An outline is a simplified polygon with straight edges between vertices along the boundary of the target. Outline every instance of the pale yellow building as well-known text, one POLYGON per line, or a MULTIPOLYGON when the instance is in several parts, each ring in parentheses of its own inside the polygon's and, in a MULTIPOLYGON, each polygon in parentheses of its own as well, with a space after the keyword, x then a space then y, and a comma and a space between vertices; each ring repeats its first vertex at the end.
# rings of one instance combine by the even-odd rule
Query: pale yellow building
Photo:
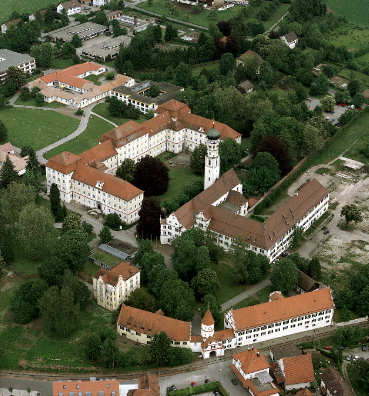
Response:
POLYGON ((140 287, 140 273, 139 269, 133 266, 127 261, 123 261, 109 270, 100 269, 93 279, 93 293, 98 305, 112 311, 117 309, 123 301, 125 301, 134 290, 140 287))

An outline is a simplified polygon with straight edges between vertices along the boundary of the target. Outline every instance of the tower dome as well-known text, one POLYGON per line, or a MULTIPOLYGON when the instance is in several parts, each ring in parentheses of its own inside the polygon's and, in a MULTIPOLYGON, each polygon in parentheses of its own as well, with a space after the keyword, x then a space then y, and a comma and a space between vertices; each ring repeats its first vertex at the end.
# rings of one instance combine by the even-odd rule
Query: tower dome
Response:
POLYGON ((220 133, 217 129, 213 127, 213 128, 210 129, 207 134, 207 138, 213 140, 215 140, 220 138, 220 133))

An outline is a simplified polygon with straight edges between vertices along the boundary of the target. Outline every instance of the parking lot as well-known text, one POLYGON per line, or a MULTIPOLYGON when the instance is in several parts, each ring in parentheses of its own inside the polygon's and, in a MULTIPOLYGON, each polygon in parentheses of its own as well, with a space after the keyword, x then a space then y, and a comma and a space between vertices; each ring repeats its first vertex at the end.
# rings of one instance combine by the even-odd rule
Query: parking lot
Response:
MULTIPOLYGON (((339 117, 346 111, 347 107, 344 107, 336 105, 334 107, 334 111, 332 112, 323 112, 324 117, 335 125, 338 121, 339 117)), ((309 110, 313 110, 318 106, 320 106, 320 100, 317 98, 312 98, 310 97, 306 99, 305 103, 307 106, 309 110)))

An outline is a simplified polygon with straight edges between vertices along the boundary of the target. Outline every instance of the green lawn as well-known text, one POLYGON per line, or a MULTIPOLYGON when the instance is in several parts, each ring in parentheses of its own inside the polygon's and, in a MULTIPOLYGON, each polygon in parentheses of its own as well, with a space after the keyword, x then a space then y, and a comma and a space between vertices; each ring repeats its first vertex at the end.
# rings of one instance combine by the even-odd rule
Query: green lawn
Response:
MULTIPOLYGON (((99 103, 101 104, 97 104, 93 109, 93 112, 100 115, 105 118, 118 125, 121 125, 126 122, 131 120, 126 118, 120 117, 111 116, 108 110, 108 104, 104 103, 99 103)), ((142 117, 133 121, 140 123, 145 121, 145 119, 142 115, 142 117)))
POLYGON ((363 25, 369 25, 369 2, 361 0, 352 0, 348 2, 344 0, 327 0, 328 7, 332 9, 336 13, 343 16, 348 20, 356 24, 363 25))
POLYGON ((6 21, 9 17, 12 12, 15 11, 19 12, 20 14, 25 13, 30 13, 46 7, 52 4, 58 3, 54 0, 2 0, 1 5, 0 22, 6 21))
POLYGON ((75 64, 71 58, 66 59, 62 58, 56 58, 53 63, 53 68, 58 69, 63 69, 71 66, 75 64))
POLYGON ((218 68, 219 62, 217 59, 216 61, 212 61, 198 64, 193 66, 192 68, 192 72, 195 76, 200 74, 203 69, 210 70, 208 71, 213 70, 218 68))
POLYGON ((350 24, 343 24, 342 27, 334 31, 331 36, 331 41, 333 45, 339 46, 343 46, 350 50, 357 50, 361 48, 366 48, 369 38, 369 29, 361 28, 354 26, 350 24))
POLYGON ((21 98, 17 97, 19 98, 15 101, 15 105, 32 106, 36 106, 42 108, 42 107, 47 108, 57 108, 64 107, 65 105, 61 103, 57 102, 45 103, 44 101, 41 105, 37 103, 34 99, 32 99, 25 101, 21 100, 21 98))
POLYGON ((83 78, 86 80, 88 80, 92 82, 96 85, 101 85, 101 82, 99 81, 102 76, 103 75, 92 75, 94 74, 90 75, 86 77, 83 78))
POLYGON ((38 150, 72 133, 78 126, 79 122, 78 120, 53 111, 48 111, 31 109, 13 108, 8 108, 0 111, 0 120, 7 126, 9 141, 16 146, 20 147, 28 145, 38 150))
POLYGON ((193 183, 199 180, 202 180, 202 177, 197 175, 193 174, 189 168, 169 168, 169 177, 170 179, 168 189, 166 193, 160 196, 160 200, 163 202, 167 200, 172 200, 176 198, 179 194, 183 192, 184 187, 193 183))
MULTIPOLYGON (((213 13, 209 10, 203 10, 199 13, 196 13, 195 7, 175 4, 173 6, 175 11, 172 13, 165 0, 154 0, 152 5, 150 6, 148 1, 140 4, 137 7, 166 16, 172 17, 176 19, 207 27, 212 23, 216 23, 224 20, 228 20, 238 15, 242 9, 240 5, 226 10, 213 13)), ((268 21, 263 22, 264 27, 267 29, 276 22, 286 12, 289 7, 287 4, 282 4, 276 11, 268 21)))
POLYGON ((261 290, 253 296, 247 298, 243 300, 234 306, 233 305, 233 309, 237 309, 266 302, 269 301, 269 295, 273 290, 272 286, 267 286, 267 287, 261 290))
POLYGON ((360 83, 362 91, 363 90, 367 89, 369 86, 369 76, 361 72, 349 69, 343 69, 337 74, 340 76, 347 79, 352 80, 357 79, 360 83))
POLYGON ((221 285, 216 294, 219 304, 223 303, 246 290, 246 285, 241 285, 235 282, 232 273, 232 269, 228 263, 227 256, 225 260, 213 266, 213 268, 216 272, 221 285))
POLYGON ((45 157, 49 158, 58 154, 64 151, 68 151, 77 154, 89 149, 97 144, 98 144, 98 138, 106 132, 111 129, 112 129, 112 125, 97 117, 92 115, 89 120, 88 126, 84 132, 76 138, 46 153, 45 157))

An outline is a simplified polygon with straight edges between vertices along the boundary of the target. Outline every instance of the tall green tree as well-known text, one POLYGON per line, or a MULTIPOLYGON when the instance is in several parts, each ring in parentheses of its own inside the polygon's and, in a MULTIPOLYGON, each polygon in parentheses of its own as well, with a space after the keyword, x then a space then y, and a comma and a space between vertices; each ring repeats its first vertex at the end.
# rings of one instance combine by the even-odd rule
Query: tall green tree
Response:
POLYGON ((133 184, 145 192, 145 196, 160 195, 164 194, 167 191, 169 182, 169 171, 165 164, 158 159, 150 156, 145 156, 137 163, 136 168, 134 173, 133 184))
POLYGON ((152 361, 158 366, 165 366, 169 364, 170 358, 171 346, 171 342, 166 333, 162 331, 158 334, 154 335, 150 344, 150 353, 152 361))
POLYGON ((63 212, 60 199, 60 193, 57 184, 53 183, 50 188, 50 203, 51 211, 53 215, 56 222, 59 222, 63 220, 63 212))
POLYGON ((282 258, 275 263, 272 270, 271 279, 272 285, 274 289, 280 291, 285 294, 297 288, 298 276, 297 268, 294 262, 288 258, 282 258))
POLYGON ((207 151, 206 145, 202 144, 198 145, 191 154, 191 156, 190 165, 191 169, 195 174, 202 175, 204 174, 204 170, 205 158, 207 151))
POLYGON ((237 143, 234 139, 229 139, 229 138, 220 143, 219 150, 220 157, 221 161, 221 171, 224 172, 230 169, 235 165, 239 163, 242 158, 242 150, 241 145, 237 143))
POLYGON ((360 208, 354 204, 349 204, 342 207, 341 212, 341 217, 344 217, 346 222, 346 227, 351 222, 358 223, 362 221, 363 219, 360 208))
POLYGON ((116 176, 120 178, 129 182, 132 182, 133 180, 136 167, 136 165, 134 161, 128 158, 126 158, 117 169, 116 176))
POLYGON ((74 48, 78 48, 82 46, 82 41, 80 37, 76 34, 74 34, 72 38, 71 44, 72 44, 74 48))
POLYGON ((141 208, 139 212, 139 220, 136 228, 138 237, 142 239, 156 239, 160 237, 160 222, 161 210, 160 205, 156 199, 150 198, 144 198, 141 208))
POLYGON ((212 294, 214 295, 220 286, 219 280, 216 272, 210 268, 205 268, 200 270, 197 274, 192 280, 191 284, 193 289, 194 289, 196 294, 199 299, 207 295, 212 294))
POLYGON ((109 228, 105 226, 101 229, 101 230, 99 234, 100 243, 105 244, 110 242, 113 238, 112 234, 111 233, 109 228))
POLYGON ((2 188, 6 188, 13 182, 19 181, 18 180, 18 175, 11 160, 10 159, 8 155, 7 157, 1 168, 0 175, 0 187, 2 188))
POLYGON ((146 289, 141 287, 133 291, 126 301, 125 300, 125 304, 134 307, 141 309, 146 311, 155 312, 157 308, 156 303, 155 297, 149 293, 146 289))
POLYGON ((10 66, 7 71, 6 80, 8 84, 9 82, 13 84, 16 89, 17 90, 24 85, 25 85, 26 81, 26 76, 23 72, 23 71, 14 66, 10 66))
POLYGON ((228 53, 223 54, 220 59, 219 66, 220 73, 223 75, 227 75, 229 72, 233 72, 234 69, 236 64, 233 54, 228 52, 228 53))
POLYGON ((6 143, 8 140, 8 136, 7 129, 3 122, 0 119, 0 144, 6 143))

